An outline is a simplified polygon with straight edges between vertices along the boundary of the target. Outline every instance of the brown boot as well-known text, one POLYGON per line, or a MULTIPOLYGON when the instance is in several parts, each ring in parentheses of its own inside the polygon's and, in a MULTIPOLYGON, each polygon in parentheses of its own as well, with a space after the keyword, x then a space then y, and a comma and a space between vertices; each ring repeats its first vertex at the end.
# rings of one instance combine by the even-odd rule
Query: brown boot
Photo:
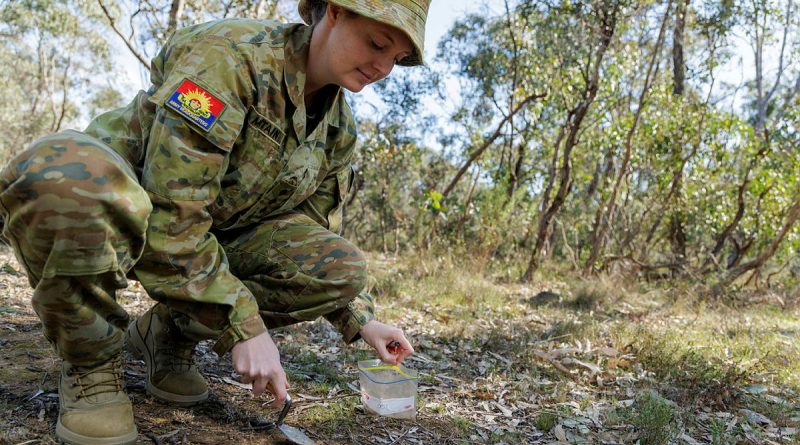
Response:
POLYGON ((206 400, 208 396, 208 385, 193 362, 195 342, 183 336, 170 317, 168 309, 164 304, 158 303, 128 327, 127 334, 127 342, 130 350, 144 357, 147 369, 147 377, 146 388, 147 392, 157 398, 167 402, 184 406, 190 406, 206 400))
POLYGON ((119 356, 97 367, 79 367, 63 361, 59 386, 59 399, 60 403, 59 416, 56 426, 56 437, 69 444, 82 445, 111 445, 135 443, 138 434, 134 421, 131 401, 124 391, 122 370, 119 356))

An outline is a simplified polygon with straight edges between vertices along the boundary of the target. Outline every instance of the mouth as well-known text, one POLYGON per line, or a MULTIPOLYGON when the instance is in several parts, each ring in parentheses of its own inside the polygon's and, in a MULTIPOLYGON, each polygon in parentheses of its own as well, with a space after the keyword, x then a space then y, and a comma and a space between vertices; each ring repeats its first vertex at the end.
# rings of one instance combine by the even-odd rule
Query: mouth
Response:
POLYGON ((363 83, 371 83, 372 81, 373 76, 370 76, 360 69, 356 69, 357 73, 358 72, 363 83))

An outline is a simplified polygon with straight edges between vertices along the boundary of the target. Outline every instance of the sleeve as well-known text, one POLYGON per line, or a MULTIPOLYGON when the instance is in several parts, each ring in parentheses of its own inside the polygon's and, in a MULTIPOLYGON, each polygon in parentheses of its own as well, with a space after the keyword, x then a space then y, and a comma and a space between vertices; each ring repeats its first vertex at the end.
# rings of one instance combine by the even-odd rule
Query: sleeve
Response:
POLYGON ((147 232, 147 248, 134 273, 153 298, 229 306, 227 325, 211 327, 222 332, 213 350, 221 355, 228 351, 237 341, 253 337, 266 330, 253 295, 229 269, 225 252, 210 231, 212 220, 208 207, 220 193, 220 182, 229 162, 229 154, 243 126, 246 112, 254 96, 254 87, 244 60, 233 42, 221 37, 210 37, 190 41, 191 49, 184 52, 165 75, 163 83, 153 91, 150 100, 157 105, 155 120, 149 134, 141 181, 153 204, 147 232))
POLYGON ((325 315, 325 317, 342 335, 345 342, 349 344, 360 339, 360 331, 363 326, 375 318, 374 298, 365 290, 364 290, 346 306, 342 308, 325 315))

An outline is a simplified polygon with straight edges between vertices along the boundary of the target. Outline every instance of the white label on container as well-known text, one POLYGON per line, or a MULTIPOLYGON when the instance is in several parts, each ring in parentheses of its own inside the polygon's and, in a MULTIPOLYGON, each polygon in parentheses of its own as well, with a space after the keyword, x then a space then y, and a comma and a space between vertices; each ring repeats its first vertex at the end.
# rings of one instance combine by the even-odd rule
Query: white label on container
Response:
POLYGON ((384 399, 371 396, 364 391, 362 391, 361 395, 362 402, 372 411, 380 415, 388 415, 413 410, 415 405, 415 397, 399 398, 392 398, 384 399))

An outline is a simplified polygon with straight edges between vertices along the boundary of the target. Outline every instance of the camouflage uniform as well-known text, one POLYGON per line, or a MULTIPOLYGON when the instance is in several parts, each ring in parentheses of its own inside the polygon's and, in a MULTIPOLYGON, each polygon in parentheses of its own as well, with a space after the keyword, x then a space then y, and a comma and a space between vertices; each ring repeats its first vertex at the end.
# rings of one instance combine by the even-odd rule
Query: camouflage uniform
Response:
POLYGON ((43 321, 45 333, 65 360, 86 366, 112 358, 120 350, 128 315, 115 301, 115 291, 126 286, 126 277, 138 280, 153 299, 166 303, 183 334, 192 339, 218 338, 214 350, 223 354, 238 341, 255 336, 270 328, 325 316, 349 342, 357 339, 361 327, 374 316, 372 298, 364 292, 367 267, 362 252, 340 236, 342 209, 352 176, 351 163, 356 136, 352 114, 338 86, 320 90, 319 116, 307 117, 303 87, 311 28, 303 25, 239 19, 207 23, 177 31, 153 61, 150 86, 125 107, 98 116, 83 133, 68 131, 40 139, 10 163, 0 175, 0 204, 5 224, 3 235, 10 241, 34 288, 34 307, 43 321))

